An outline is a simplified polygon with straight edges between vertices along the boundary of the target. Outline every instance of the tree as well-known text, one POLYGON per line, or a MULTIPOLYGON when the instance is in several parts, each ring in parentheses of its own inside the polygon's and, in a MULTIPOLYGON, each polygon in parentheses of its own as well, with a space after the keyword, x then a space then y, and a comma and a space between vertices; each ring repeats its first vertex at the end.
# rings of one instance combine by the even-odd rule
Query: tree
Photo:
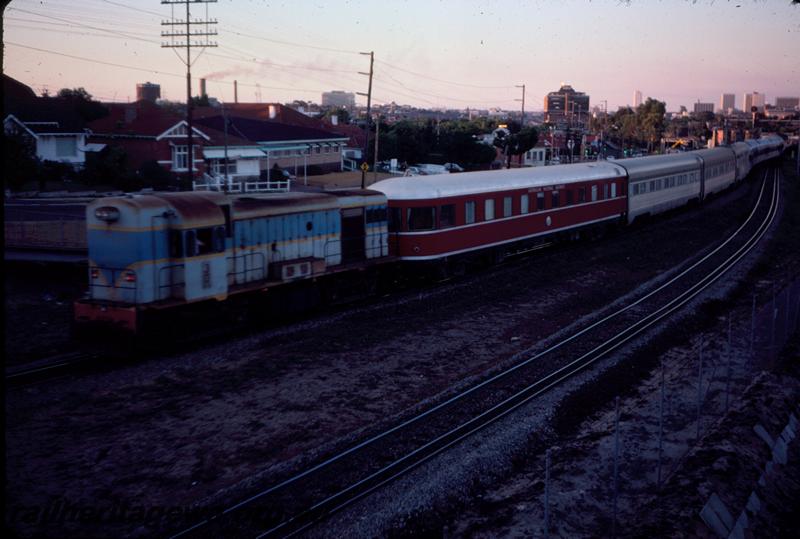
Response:
POLYGON ((127 190, 135 189, 139 187, 133 180, 133 176, 128 167, 128 156, 124 149, 114 146, 107 146, 99 152, 88 153, 85 166, 78 176, 88 186, 110 186, 127 190))
POLYGON ((209 95, 205 94, 201 96, 192 96, 192 103, 193 107, 210 107, 209 95))
POLYGON ((652 151, 657 141, 661 139, 663 135, 665 126, 666 103, 648 97, 647 100, 638 107, 636 112, 638 128, 640 138, 647 141, 648 147, 648 151, 652 151))
POLYGON ((141 183, 142 187, 149 187, 158 190, 165 190, 173 183, 175 176, 162 166, 155 160, 151 160, 142 164, 137 173, 141 183))
POLYGON ((35 156, 35 145, 30 138, 20 134, 3 134, 3 148, 4 188, 14 191, 20 190, 26 182, 36 179, 40 173, 41 164, 35 156))
POLYGON ((87 92, 83 87, 69 89, 64 87, 58 92, 57 97, 71 104, 84 121, 89 122, 107 116, 110 111, 101 103, 93 99, 92 95, 87 92))
POLYGON ((330 121, 332 116, 337 116, 337 122, 340 124, 350 124, 350 114, 348 110, 342 106, 338 108, 332 108, 326 111, 323 118, 330 121))

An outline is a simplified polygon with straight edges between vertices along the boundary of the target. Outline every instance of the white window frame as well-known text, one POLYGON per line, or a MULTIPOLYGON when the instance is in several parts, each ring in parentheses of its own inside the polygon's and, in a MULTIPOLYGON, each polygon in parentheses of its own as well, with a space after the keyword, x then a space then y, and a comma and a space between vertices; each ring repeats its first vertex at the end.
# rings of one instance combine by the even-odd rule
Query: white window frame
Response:
POLYGON ((473 224, 476 220, 476 205, 475 201, 465 201, 465 224, 473 224))
POLYGON ((189 162, 188 149, 188 145, 175 145, 171 148, 173 149, 172 162, 172 166, 173 170, 187 170, 188 160, 189 162), (181 166, 181 161, 184 163, 181 166))
POLYGON ((490 198, 485 200, 484 207, 484 220, 486 221, 495 220, 495 203, 494 199, 490 198))

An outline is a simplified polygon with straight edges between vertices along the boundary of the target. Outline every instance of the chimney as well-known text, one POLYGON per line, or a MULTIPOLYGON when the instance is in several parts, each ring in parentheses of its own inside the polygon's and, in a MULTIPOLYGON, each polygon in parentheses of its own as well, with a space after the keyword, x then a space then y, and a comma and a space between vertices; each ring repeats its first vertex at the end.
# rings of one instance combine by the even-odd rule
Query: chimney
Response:
POLYGON ((200 82, 200 95, 201 97, 205 97, 207 95, 206 90, 206 79, 201 77, 200 82))
POLYGON ((234 80, 234 103, 238 103, 238 81, 236 80, 234 80))

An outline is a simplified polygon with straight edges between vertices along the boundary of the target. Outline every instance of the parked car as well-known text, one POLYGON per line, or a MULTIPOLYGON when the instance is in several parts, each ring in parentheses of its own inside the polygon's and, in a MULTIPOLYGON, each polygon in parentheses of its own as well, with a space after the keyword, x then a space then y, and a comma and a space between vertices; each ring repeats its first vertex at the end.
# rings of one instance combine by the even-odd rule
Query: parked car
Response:
POLYGON ((460 172, 464 172, 465 169, 456 163, 445 163, 444 166, 445 169, 452 173, 460 172))
POLYGON ((417 167, 415 166, 410 166, 405 169, 404 176, 412 176, 425 175, 425 173, 417 167))

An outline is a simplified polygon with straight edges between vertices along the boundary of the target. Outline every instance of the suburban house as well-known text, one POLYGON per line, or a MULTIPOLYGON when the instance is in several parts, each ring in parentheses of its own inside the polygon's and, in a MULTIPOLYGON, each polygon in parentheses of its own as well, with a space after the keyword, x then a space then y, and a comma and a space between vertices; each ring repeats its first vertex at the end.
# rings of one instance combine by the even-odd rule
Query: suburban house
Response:
MULTIPOLYGON (((144 163, 155 161, 169 171, 179 174, 187 172, 189 162, 187 138, 188 131, 186 121, 178 114, 165 109, 151 102, 142 100, 132 103, 109 103, 105 104, 109 111, 109 115, 89 123, 91 131, 90 141, 124 149, 128 157, 128 165, 133 169, 140 169, 144 163)), ((201 176, 205 171, 205 162, 202 155, 202 147, 211 140, 209 135, 193 127, 193 160, 193 175, 201 176)))
MULTIPOLYGON (((193 123, 192 151, 193 179, 199 182, 216 182, 227 175, 232 182, 257 181, 261 176, 273 180, 284 178, 272 178, 275 165, 300 177, 307 174, 342 170, 341 146, 347 142, 347 137, 316 128, 258 119, 269 114, 269 109, 263 114, 254 108, 225 107, 223 117, 223 109, 214 107, 200 107, 193 123), (237 111, 243 111, 248 117, 236 116, 237 111)), ((154 161, 175 174, 185 174, 189 163, 187 138, 188 126, 182 114, 147 101, 106 104, 110 115, 90 123, 91 142, 123 148, 127 152, 129 165, 138 170, 145 162, 154 161)))
MULTIPOLYGON (((227 132, 241 140, 245 140, 263 152, 262 167, 270 175, 275 165, 282 169, 288 170, 298 177, 313 173, 322 173, 342 170, 342 149, 348 141, 348 137, 320 129, 247 118, 227 116, 227 132)), ((196 122, 199 129, 212 130, 218 133, 225 131, 225 120, 222 115, 199 118, 196 122)), ((220 143, 222 139, 217 137, 213 145, 215 158, 223 148, 220 143)))
POLYGON ((85 154, 91 151, 98 151, 102 147, 86 144, 88 134, 85 129, 81 127, 82 122, 77 122, 62 115, 27 115, 23 113, 24 120, 19 118, 14 114, 9 114, 4 120, 4 133, 8 136, 21 136, 35 151, 36 157, 44 161, 54 161, 64 163, 79 168, 85 164, 86 159, 85 154))
POLYGON ((522 166, 544 166, 546 163, 546 157, 547 149, 549 146, 549 142, 545 141, 535 147, 528 150, 523 154, 522 166))
MULTIPOLYGON (((347 139, 342 149, 342 162, 343 168, 357 168, 366 141, 366 137, 364 129, 355 125, 338 123, 338 119, 334 117, 329 120, 315 118, 282 104, 276 103, 225 103, 224 108, 224 114, 230 117, 238 117, 316 129, 339 135, 347 139)), ((196 118, 202 118, 218 116, 222 114, 223 109, 218 107, 197 107, 194 113, 196 118)))

